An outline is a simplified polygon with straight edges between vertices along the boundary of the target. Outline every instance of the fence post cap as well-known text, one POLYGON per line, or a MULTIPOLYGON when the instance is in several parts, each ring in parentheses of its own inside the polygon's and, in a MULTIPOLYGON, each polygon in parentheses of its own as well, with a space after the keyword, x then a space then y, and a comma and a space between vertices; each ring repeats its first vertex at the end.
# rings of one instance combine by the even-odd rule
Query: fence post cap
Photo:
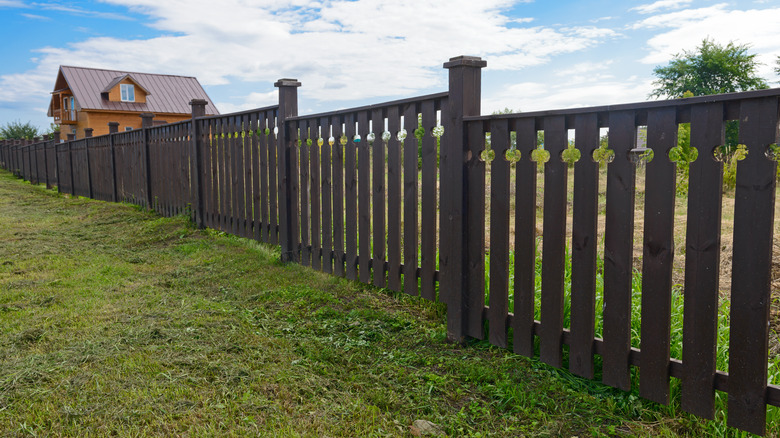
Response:
POLYGON ((276 87, 300 87, 302 83, 297 80, 298 79, 283 78, 274 83, 275 88, 276 87))
POLYGON ((193 106, 198 105, 207 105, 208 103, 209 102, 205 99, 193 98, 189 103, 189 105, 193 106))
POLYGON ((483 68, 487 66, 487 62, 480 57, 474 56, 468 56, 463 55, 451 58, 450 58, 449 62, 444 63, 443 68, 451 68, 463 66, 483 68))

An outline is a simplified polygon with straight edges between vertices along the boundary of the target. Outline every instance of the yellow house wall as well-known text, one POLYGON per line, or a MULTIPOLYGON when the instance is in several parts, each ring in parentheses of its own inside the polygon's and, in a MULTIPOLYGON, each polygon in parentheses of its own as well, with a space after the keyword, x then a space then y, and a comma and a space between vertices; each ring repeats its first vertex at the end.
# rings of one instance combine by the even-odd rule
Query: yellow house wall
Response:
MULTIPOLYGON (((125 131, 127 126, 136 129, 140 129, 142 121, 139 113, 104 112, 86 111, 78 111, 78 120, 76 136, 77 139, 84 138, 84 128, 93 128, 93 136, 105 135, 109 133, 108 122, 119 122, 119 132, 125 131)), ((191 115, 187 114, 178 114, 164 113, 155 115, 154 121, 164 121, 168 123, 172 123, 191 119, 191 115)), ((70 128, 75 125, 61 125, 63 139, 65 135, 71 133, 70 128)))
POLYGON ((109 101, 121 101, 121 84, 130 84, 135 86, 135 98, 134 102, 139 103, 146 103, 146 95, 133 81, 128 78, 126 78, 113 87, 109 92, 109 101))

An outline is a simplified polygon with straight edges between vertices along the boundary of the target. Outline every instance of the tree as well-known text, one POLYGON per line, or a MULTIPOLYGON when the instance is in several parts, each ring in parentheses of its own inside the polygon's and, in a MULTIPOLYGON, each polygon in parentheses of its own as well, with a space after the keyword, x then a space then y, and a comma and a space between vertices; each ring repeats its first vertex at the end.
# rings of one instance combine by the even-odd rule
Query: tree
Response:
MULTIPOLYGON (((761 89, 768 88, 767 82, 755 74, 758 63, 755 59, 756 55, 748 53, 749 45, 739 45, 729 42, 725 47, 709 39, 704 39, 699 47, 692 51, 685 50, 681 53, 675 55, 673 60, 665 67, 658 66, 652 71, 658 79, 653 83, 656 87, 650 95, 652 97, 663 97, 678 98, 761 89)), ((726 123, 726 144, 722 149, 723 155, 730 156, 736 150, 738 143, 738 122, 730 121, 726 123)), ((678 141, 681 151, 687 151, 681 155, 681 161, 686 161, 684 157, 689 156, 689 137, 680 132, 678 141)), ((685 124, 682 128, 689 129, 689 125, 685 124)))
POLYGON ((696 96, 769 88, 766 81, 755 74, 758 63, 755 59, 756 55, 748 53, 749 45, 737 45, 730 41, 725 47, 709 39, 704 39, 699 47, 692 51, 685 50, 681 53, 675 55, 673 60, 666 67, 658 66, 653 71, 654 75, 659 78, 654 82, 655 88, 650 96, 656 98, 660 97, 681 98, 687 90, 696 96))
POLYGON ((19 120, 10 122, 0 127, 0 138, 5 139, 32 139, 38 135, 38 128, 30 122, 22 123, 19 120))
POLYGON ((780 74, 780 56, 778 56, 776 61, 777 65, 775 68, 775 72, 778 74, 780 74))

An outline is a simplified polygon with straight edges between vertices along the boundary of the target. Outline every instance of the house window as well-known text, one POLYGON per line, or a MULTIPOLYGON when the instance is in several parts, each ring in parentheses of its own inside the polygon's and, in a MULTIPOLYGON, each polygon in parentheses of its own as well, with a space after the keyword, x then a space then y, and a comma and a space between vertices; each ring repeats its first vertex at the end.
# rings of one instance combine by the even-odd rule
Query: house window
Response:
POLYGON ((128 102, 135 102, 134 91, 134 85, 130 84, 120 84, 121 101, 128 102))
POLYGON ((125 131, 132 131, 133 129, 133 127, 127 126, 125 127, 125 131))

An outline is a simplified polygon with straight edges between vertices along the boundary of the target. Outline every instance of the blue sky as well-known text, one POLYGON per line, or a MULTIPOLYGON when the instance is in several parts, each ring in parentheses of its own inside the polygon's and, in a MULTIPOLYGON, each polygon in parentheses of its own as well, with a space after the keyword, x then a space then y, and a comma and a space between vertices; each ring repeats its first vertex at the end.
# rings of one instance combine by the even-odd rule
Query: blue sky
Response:
POLYGON ((116 0, 64 2, 13 0, 0 0, 0 38, 4 41, 0 71, 0 124, 19 119, 45 128, 51 121, 45 114, 59 65, 68 65, 196 76, 222 113, 269 105, 277 101, 273 82, 282 77, 298 78, 304 85, 299 89, 300 114, 319 112, 447 90, 447 75, 441 64, 454 55, 475 55, 487 60, 488 66, 483 72, 482 113, 507 108, 525 111, 644 101, 652 89, 653 67, 666 64, 676 52, 695 48, 703 38, 749 45, 762 64, 758 73, 776 87, 780 78, 772 70, 780 53, 780 0, 715 1, 699 0, 620 1, 466 0, 218 0, 116 0))

